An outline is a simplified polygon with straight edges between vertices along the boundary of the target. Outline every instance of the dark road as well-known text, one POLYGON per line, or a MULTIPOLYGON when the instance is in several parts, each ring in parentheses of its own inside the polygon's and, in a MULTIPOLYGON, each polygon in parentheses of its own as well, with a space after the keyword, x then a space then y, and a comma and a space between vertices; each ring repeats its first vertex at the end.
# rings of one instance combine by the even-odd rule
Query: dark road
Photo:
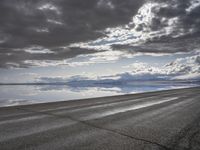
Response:
POLYGON ((107 97, 61 102, 9 107, 0 108, 0 150, 85 150, 200 150, 200 87, 192 88, 173 90, 118 96, 107 97))

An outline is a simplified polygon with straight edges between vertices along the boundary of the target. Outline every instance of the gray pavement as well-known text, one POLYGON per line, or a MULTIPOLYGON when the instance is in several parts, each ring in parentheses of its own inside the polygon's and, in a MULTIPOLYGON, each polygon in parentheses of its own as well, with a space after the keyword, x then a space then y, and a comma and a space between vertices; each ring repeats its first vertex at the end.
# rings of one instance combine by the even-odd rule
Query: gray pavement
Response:
POLYGON ((200 87, 172 90, 129 95, 97 98, 72 101, 60 102, 9 107, 0 108, 0 150, 200 150, 200 87))

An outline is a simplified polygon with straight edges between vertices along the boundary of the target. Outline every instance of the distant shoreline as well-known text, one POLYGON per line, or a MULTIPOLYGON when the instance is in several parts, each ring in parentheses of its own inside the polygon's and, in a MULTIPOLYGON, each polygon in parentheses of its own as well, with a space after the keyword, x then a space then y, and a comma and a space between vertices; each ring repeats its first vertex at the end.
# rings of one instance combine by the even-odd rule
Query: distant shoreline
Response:
MULTIPOLYGON (((139 83, 137 82, 142 83, 149 83, 147 82, 152 83, 150 82, 158 83, 156 82, 161 83, 199 83, 200 85, 200 81, 198 80, 132 80, 130 81, 126 81, 128 82, 139 83)), ((76 83, 76 84, 80 82, 81 81, 70 81, 68 82, 63 82, 47 83, 41 82, 33 83, 35 82, 31 83, 0 83, 0 85, 70 85, 74 83, 76 83)), ((90 83, 93 84, 111 84, 116 82, 103 82, 101 83, 90 83)), ((119 84, 121 83, 120 81, 119 84)))

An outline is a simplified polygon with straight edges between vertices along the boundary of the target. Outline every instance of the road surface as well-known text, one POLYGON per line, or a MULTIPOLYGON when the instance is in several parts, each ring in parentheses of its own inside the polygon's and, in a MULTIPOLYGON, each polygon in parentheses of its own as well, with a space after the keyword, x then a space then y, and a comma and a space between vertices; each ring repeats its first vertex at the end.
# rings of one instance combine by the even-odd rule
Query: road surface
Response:
POLYGON ((21 106, 8 107, 0 108, 0 150, 200 150, 200 87, 195 88, 181 89, 128 95, 108 97, 71 101, 21 106))

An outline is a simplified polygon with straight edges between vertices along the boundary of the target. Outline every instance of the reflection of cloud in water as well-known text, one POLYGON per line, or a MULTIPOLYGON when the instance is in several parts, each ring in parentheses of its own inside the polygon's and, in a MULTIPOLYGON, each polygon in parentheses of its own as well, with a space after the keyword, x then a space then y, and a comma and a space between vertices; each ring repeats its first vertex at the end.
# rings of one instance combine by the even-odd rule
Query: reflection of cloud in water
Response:
POLYGON ((91 83, 81 85, 83 84, 76 85, 78 84, 60 85, 37 85, 38 90, 43 91, 65 91, 78 92, 95 91, 102 91, 118 93, 120 94, 137 93, 152 91, 162 90, 169 89, 181 88, 195 86, 197 85, 193 83, 175 82, 160 82, 150 81, 146 81, 144 82, 135 82, 131 83, 115 84, 89 84, 91 83))
POLYGON ((87 87, 85 86, 76 87, 78 86, 73 87, 75 86, 61 85, 38 85, 36 86, 37 90, 42 91, 68 91, 76 93, 79 92, 97 91, 101 91, 116 92, 121 92, 122 90, 120 88, 116 87, 108 86, 104 87, 90 86, 87 87))
POLYGON ((20 105, 24 105, 33 103, 34 102, 30 100, 20 99, 4 99, 6 100, 1 100, 0 102, 0 106, 9 106, 20 105))
POLYGON ((46 85, 19 85, 11 86, 13 85, 7 86, 0 86, 0 107, 7 106, 20 105, 36 103, 42 103, 59 101, 63 101, 81 99, 107 96, 127 94, 135 93, 139 93, 151 91, 154 91, 170 89, 187 87, 191 86, 195 86, 195 84, 191 83, 187 83, 165 82, 160 82, 154 81, 150 82, 145 81, 147 82, 123 82, 122 84, 100 83, 102 84, 92 83, 92 84, 88 82, 87 84, 73 84, 65 85, 67 84, 59 85, 52 84, 46 85))
POLYGON ((66 85, 35 85, 35 88, 39 91, 55 91, 53 90, 59 91, 68 89, 68 86, 66 85))

